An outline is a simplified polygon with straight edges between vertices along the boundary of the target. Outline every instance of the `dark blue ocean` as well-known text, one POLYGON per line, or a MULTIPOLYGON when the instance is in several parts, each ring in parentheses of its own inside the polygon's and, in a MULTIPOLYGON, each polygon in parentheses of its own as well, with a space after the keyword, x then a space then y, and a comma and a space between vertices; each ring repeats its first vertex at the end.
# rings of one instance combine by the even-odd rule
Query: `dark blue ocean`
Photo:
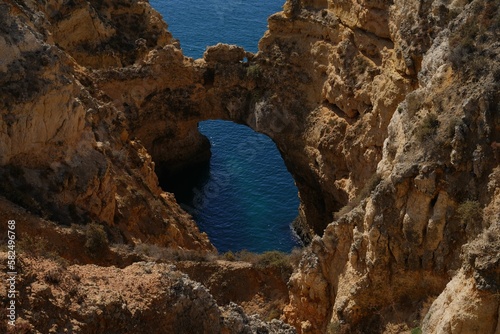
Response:
MULTIPOLYGON (((203 171, 188 196, 184 196, 182 206, 193 215, 201 230, 206 232, 214 245, 220 252, 246 250, 257 252, 272 250, 289 251, 294 247, 300 246, 300 242, 291 229, 291 223, 297 217, 299 201, 296 188, 274 143, 266 136, 259 134, 244 126, 224 121, 206 121, 199 124, 199 130, 209 138, 212 146, 212 156, 209 167, 203 171)), ((257 43, 267 29, 267 17, 280 10, 285 0, 150 0, 151 5, 161 13, 174 37, 179 40, 185 55, 195 58, 201 58, 207 46, 220 42, 241 45, 248 51, 257 52, 257 43)))

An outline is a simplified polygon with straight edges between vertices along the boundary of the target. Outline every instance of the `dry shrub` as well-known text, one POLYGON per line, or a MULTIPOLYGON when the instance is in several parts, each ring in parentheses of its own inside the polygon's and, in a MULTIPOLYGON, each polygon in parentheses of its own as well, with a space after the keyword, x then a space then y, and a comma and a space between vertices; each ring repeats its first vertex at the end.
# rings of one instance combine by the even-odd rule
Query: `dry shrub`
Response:
POLYGON ((50 268, 44 275, 44 280, 48 283, 55 285, 59 284, 61 282, 62 278, 62 272, 60 268, 50 268))
POLYGON ((46 238, 40 236, 22 235, 20 239, 17 242, 17 248, 20 254, 37 258, 44 258, 53 260, 63 267, 67 265, 68 261, 61 257, 57 251, 53 247, 46 238))
POLYGON ((102 255, 108 248, 108 240, 107 235, 104 229, 101 225, 94 223, 87 225, 85 247, 90 256, 94 257, 98 257, 102 255))
POLYGON ((482 221, 482 211, 480 203, 476 201, 467 200, 459 205, 457 212, 459 218, 462 225, 466 226, 471 224, 475 224, 482 221))
POLYGON ((203 252, 194 250, 176 249, 163 247, 152 244, 143 243, 135 245, 134 252, 139 255, 143 255, 152 258, 156 261, 168 262, 183 261, 208 262, 214 260, 218 257, 211 253, 203 252))
POLYGON ((440 123, 436 114, 432 113, 428 113, 424 118, 420 126, 416 128, 416 130, 415 134, 417 138, 420 142, 423 142, 429 139, 433 139, 439 127, 440 123))

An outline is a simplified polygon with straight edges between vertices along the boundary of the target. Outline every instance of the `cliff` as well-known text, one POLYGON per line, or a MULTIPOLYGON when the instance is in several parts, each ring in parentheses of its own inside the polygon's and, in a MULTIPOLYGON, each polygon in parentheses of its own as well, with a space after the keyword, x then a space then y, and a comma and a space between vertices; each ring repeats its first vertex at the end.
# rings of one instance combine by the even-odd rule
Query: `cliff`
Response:
MULTIPOLYGON (((24 257, 20 266, 22 270, 22 278, 15 281, 20 292, 16 303, 23 308, 22 317, 18 318, 14 328, 3 321, 0 326, 4 333, 59 333, 69 331, 75 333, 231 333, 269 333, 292 334, 296 332, 292 327, 277 320, 265 322, 255 315, 247 316, 241 307, 233 303, 218 307, 217 302, 203 285, 194 281, 176 269, 174 265, 151 262, 137 262, 122 269, 114 267, 105 267, 93 265, 76 265, 64 266, 49 259, 24 257)), ((0 253, 2 263, 7 263, 7 253, 0 253)), ((6 266, 2 264, 2 279, 6 279, 6 266)))
POLYGON ((2 177, 2 196, 42 217, 65 225, 76 224, 101 223, 115 242, 135 243, 146 240, 166 246, 213 250, 207 237, 199 232, 194 222, 178 206, 172 195, 165 193, 159 188, 151 157, 139 140, 129 137, 128 126, 124 111, 118 109, 91 84, 93 68, 121 66, 133 63, 142 56, 143 48, 161 47, 171 42, 166 25, 147 3, 139 2, 123 2, 111 3, 78 1, 65 4, 58 2, 4 1, 0 4, 2 28, 0 41, 2 53, 0 95, 0 107, 2 118, 0 125, 0 173, 2 177), (132 20, 135 28, 130 30, 132 20))
MULTIPOLYGON (((302 333, 390 333, 421 329, 426 333, 499 333, 500 157, 500 126, 499 1, 413 1, 286 0, 283 11, 272 16, 256 55, 237 47, 221 44, 209 48, 202 59, 185 58, 158 15, 146 2, 102 1, 39 2, 6 0, 0 4, 1 30, 0 141, 3 207, 15 205, 28 209, 38 219, 25 233, 44 231, 48 239, 59 240, 62 234, 80 241, 88 226, 101 225, 109 241, 135 245, 148 242, 167 247, 212 252, 213 248, 171 196, 158 187, 157 175, 169 179, 182 167, 204 161, 210 157, 208 141, 197 130, 197 122, 208 119, 223 119, 241 123, 274 139, 298 187, 301 201, 298 225, 304 238, 312 240, 289 282, 289 301, 282 318, 302 333)), ((100 267, 98 275, 127 275, 143 265, 126 266, 136 260, 109 249, 101 260, 77 253, 67 258, 85 263, 116 264, 123 268, 115 274, 100 267)), ((212 267, 184 267, 194 276, 212 267)), ((2 219, 16 219, 15 209, 4 209, 2 219)), ((169 277, 177 275, 173 269, 157 267, 169 277)), ((218 316, 220 309, 214 308, 209 311, 218 316)))
POLYGON ((294 63, 294 55, 303 55, 295 70, 303 68, 311 77, 299 95, 308 96, 313 107, 298 124, 306 124, 302 154, 310 168, 303 167, 314 181, 318 209, 308 211, 308 203, 314 203, 300 187, 304 215, 309 222, 310 212, 333 214, 322 221, 328 224, 321 237, 314 237, 311 249, 290 281, 292 301, 286 310, 287 318, 303 332, 398 332, 422 327, 424 333, 498 333, 499 232, 500 212, 498 205, 499 121, 498 2, 407 2, 351 1, 299 2, 288 1, 288 10, 270 18, 270 31, 261 42, 262 50, 287 50, 285 64, 294 63), (453 294, 460 290, 458 299, 453 294))
MULTIPOLYGON (((178 206, 173 195, 160 189, 151 151, 159 163, 176 170, 184 157, 192 164, 195 154, 209 156, 207 140, 196 131, 189 139, 190 111, 168 106, 176 111, 171 116, 152 113, 146 108, 137 109, 134 100, 145 104, 143 92, 148 90, 178 90, 177 107, 189 105, 185 89, 200 80, 192 61, 184 57, 172 39, 159 15, 147 3, 138 1, 1 1, 0 6, 0 83, 0 175, 0 204, 1 232, 7 237, 8 221, 15 221, 16 279, 16 299, 7 298, 6 284, 2 286, 2 308, 6 308, 13 299, 16 303, 16 326, 11 326, 5 317, 0 323, 4 332, 40 333, 69 331, 81 333, 114 332, 157 333, 254 333, 258 332, 295 333, 293 328, 276 319, 288 298, 285 281, 280 272, 271 268, 256 268, 250 263, 219 264, 213 260, 215 250, 204 233, 200 233, 193 219, 178 206), (229 281, 242 277, 254 287, 243 297, 216 290, 217 283, 204 282, 212 291, 179 272, 172 263, 182 266, 181 260, 197 260, 183 269, 198 278, 206 260, 214 272, 223 275, 229 281), (169 126, 179 131, 178 138, 170 142, 178 149, 157 152, 161 138, 169 138, 168 131, 153 132, 157 115, 168 118, 169 126), (179 160, 160 159, 164 154, 179 160), (156 78, 158 70, 165 71, 163 77, 156 78), (239 301, 246 309, 234 304, 232 300, 239 301), (264 322, 256 313, 270 320, 264 322), (275 282, 270 285, 262 277, 275 282), (114 92, 124 95, 114 97, 114 92)), ((9 278, 7 260, 12 254, 2 253, 2 280, 9 278)), ((155 105, 164 104, 156 99, 155 105)))

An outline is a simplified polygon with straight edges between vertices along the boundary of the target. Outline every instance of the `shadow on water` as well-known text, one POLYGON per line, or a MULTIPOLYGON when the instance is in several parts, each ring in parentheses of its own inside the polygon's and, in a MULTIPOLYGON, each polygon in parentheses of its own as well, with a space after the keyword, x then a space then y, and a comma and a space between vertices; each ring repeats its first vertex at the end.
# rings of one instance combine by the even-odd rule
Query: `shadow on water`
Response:
POLYGON ((192 215, 201 230, 207 233, 214 246, 221 252, 245 250, 256 252, 271 250, 291 251, 291 248, 300 246, 300 242, 290 226, 298 214, 298 191, 291 176, 288 171, 274 142, 269 138, 245 126, 227 121, 207 121, 199 123, 199 130, 210 139, 212 156, 208 162, 184 169, 179 173, 160 178, 162 188, 173 193, 183 209, 192 215))
POLYGON ((173 173, 168 173, 164 171, 157 171, 160 187, 165 191, 173 193, 178 203, 182 204, 187 203, 193 203, 195 191, 199 186, 207 183, 210 177, 210 161, 206 161, 195 165, 185 167, 180 171, 173 173))

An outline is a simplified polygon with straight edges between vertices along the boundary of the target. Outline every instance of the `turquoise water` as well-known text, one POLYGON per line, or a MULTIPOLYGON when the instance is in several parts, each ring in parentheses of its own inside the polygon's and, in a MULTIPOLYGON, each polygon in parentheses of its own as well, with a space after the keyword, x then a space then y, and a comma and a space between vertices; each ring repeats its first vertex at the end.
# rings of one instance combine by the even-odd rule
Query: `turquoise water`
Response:
MULTIPOLYGON (((301 244, 289 225, 297 217, 299 201, 295 185, 274 143, 267 137, 244 126, 225 121, 206 121, 199 124, 200 131, 209 138, 212 146, 212 156, 209 167, 202 170, 194 186, 181 194, 176 194, 183 207, 193 215, 201 230, 206 232, 215 246, 220 252, 246 250, 257 252, 272 250, 288 251, 301 244)), ((175 38, 179 39, 185 55, 195 58, 200 58, 208 45, 214 45, 220 42, 240 45, 249 51, 256 52, 258 42, 267 28, 267 16, 281 10, 283 0, 262 1, 252 0, 222 1, 216 0, 194 1, 150 0, 151 5, 159 11, 169 25, 169 29, 175 38)))

